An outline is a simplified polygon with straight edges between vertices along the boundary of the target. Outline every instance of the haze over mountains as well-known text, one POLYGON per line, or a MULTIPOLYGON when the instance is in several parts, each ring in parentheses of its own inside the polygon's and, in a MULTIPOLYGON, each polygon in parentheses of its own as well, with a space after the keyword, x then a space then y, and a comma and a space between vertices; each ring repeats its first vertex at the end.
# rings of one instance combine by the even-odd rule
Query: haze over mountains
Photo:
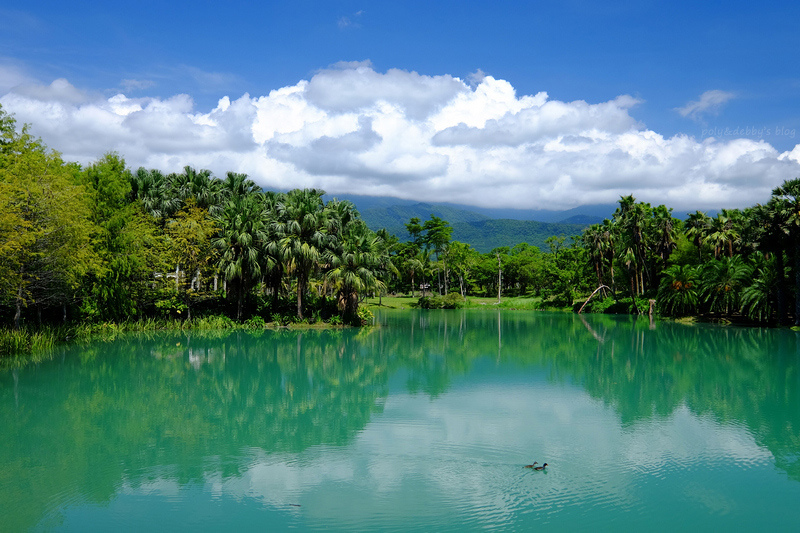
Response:
POLYGON ((453 228, 453 239, 470 245, 478 251, 484 253, 498 247, 513 246, 524 242, 538 247, 545 252, 549 249, 545 241, 550 236, 568 236, 579 235, 589 225, 611 217, 617 205, 589 205, 561 211, 485 208, 445 203, 422 202, 386 197, 376 197, 349 195, 335 195, 339 199, 353 202, 363 218, 372 230, 386 229, 402 240, 407 240, 409 236, 405 224, 414 216, 424 221, 434 215, 449 222, 453 228))

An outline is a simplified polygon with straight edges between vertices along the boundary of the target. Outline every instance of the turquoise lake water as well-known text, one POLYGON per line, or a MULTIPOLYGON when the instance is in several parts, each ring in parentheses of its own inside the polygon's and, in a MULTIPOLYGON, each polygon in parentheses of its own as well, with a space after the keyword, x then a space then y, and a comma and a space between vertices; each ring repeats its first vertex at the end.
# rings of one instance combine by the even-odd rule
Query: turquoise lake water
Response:
POLYGON ((0 373, 0 531, 461 531, 466 530, 547 531, 796 531, 800 526, 800 348, 795 331, 680 324, 619 317, 517 311, 469 310, 461 311, 385 311, 376 314, 377 327, 357 330, 235 332, 143 335, 61 349, 52 360, 0 373), (544 472, 522 468, 533 461, 549 464, 544 472))

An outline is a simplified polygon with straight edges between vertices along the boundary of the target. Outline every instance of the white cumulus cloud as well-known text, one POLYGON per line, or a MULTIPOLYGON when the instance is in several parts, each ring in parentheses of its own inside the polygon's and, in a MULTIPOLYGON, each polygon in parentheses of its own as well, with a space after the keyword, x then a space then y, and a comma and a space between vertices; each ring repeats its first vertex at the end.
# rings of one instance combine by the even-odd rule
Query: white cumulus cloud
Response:
MULTIPOLYGON (((639 199, 682 209, 704 209, 749 205, 766 199, 774 186, 800 174, 800 148, 782 154, 764 140, 697 138, 685 135, 666 137, 648 128, 634 117, 639 100, 625 94, 606 102, 558 101, 542 91, 532 95, 518 95, 511 83, 480 72, 466 80, 449 75, 432 76, 396 69, 378 73, 369 62, 337 64, 291 86, 278 88, 263 96, 222 97, 214 110, 200 112, 188 94, 162 98, 137 98, 122 93, 106 98, 79 89, 62 79, 41 85, 17 75, 19 85, 1 84, 0 104, 67 159, 87 164, 112 149, 122 155, 130 166, 175 171, 186 165, 211 169, 218 177, 229 171, 244 172, 268 190, 315 186, 334 194, 386 195, 423 201, 444 201, 490 207, 566 208, 584 204, 615 203, 621 195, 633 194, 639 199)), ((712 90, 685 108, 686 116, 700 116, 731 99, 730 93, 712 94, 712 90)))

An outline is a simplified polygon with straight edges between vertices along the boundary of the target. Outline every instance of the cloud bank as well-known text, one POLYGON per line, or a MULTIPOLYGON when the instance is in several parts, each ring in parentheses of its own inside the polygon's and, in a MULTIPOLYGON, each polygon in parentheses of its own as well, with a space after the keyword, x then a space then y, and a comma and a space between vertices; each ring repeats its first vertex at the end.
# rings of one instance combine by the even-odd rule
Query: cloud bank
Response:
MULTIPOLYGON (((310 78, 261 96, 222 97, 211 112, 199 112, 188 94, 165 98, 134 98, 121 93, 108 98, 82 91, 63 79, 40 85, 15 74, 21 83, 0 93, 0 104, 68 160, 89 163, 109 151, 119 152, 130 166, 175 171, 186 165, 208 169, 221 176, 228 171, 244 172, 265 188, 285 190, 297 187, 320 187, 333 194, 383 195, 422 201, 443 201, 488 207, 563 209, 584 204, 615 203, 621 195, 633 194, 638 199, 682 209, 746 206, 767 199, 773 187, 800 174, 800 145, 782 154, 764 140, 696 138, 682 134, 667 138, 641 124, 632 114, 640 101, 626 94, 603 103, 557 101, 544 92, 519 96, 509 82, 480 73, 466 81, 449 75, 431 76, 395 69, 380 73, 364 62, 340 64, 320 71, 310 78)), ((685 109, 687 117, 722 105, 730 96, 713 94, 685 109)))

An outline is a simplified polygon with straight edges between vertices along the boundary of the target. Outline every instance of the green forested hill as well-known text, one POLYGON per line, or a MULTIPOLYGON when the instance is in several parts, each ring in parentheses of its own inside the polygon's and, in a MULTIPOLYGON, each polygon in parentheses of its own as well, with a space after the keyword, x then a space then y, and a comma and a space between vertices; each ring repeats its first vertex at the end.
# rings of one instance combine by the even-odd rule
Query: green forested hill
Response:
MULTIPOLYGON (((565 236, 580 235, 587 225, 562 223, 549 223, 503 219, 494 219, 469 222, 461 222, 453 224, 453 240, 469 244, 475 249, 482 253, 488 252, 495 248, 505 246, 511 247, 524 242, 538 247, 543 251, 549 251, 549 247, 544 242, 550 236, 565 236)), ((409 236, 404 225, 396 225, 392 227, 385 227, 389 232, 399 237, 401 241, 407 240, 409 236)), ((379 229, 386 226, 369 226, 373 229, 379 229)))
POLYGON ((385 228, 402 239, 407 235, 405 225, 411 218, 416 217, 423 221, 428 220, 432 214, 447 221, 452 225, 459 223, 469 223, 489 220, 489 217, 475 212, 442 205, 435 205, 424 203, 418 203, 411 205, 394 205, 387 207, 378 207, 359 210, 362 217, 369 227, 374 230, 385 228))
POLYGON ((537 247, 544 251, 548 250, 545 240, 551 236, 567 236, 578 235, 591 223, 597 221, 589 217, 574 216, 569 222, 549 223, 526 220, 502 219, 493 219, 476 212, 443 205, 420 203, 411 205, 397 205, 364 209, 361 213, 362 217, 371 229, 376 230, 384 228, 402 240, 409 239, 405 224, 414 216, 424 221, 435 215, 449 222, 453 228, 452 239, 472 245, 478 252, 487 252, 497 247, 512 246, 524 242, 537 247))
POLYGON ((580 235, 587 226, 583 224, 555 223, 549 223, 504 219, 495 219, 468 223, 461 223, 453 224, 453 239, 470 245, 479 252, 484 253, 498 247, 507 246, 511 247, 522 242, 538 247, 543 251, 548 251, 549 247, 544 243, 547 238, 553 236, 568 236, 580 235))

